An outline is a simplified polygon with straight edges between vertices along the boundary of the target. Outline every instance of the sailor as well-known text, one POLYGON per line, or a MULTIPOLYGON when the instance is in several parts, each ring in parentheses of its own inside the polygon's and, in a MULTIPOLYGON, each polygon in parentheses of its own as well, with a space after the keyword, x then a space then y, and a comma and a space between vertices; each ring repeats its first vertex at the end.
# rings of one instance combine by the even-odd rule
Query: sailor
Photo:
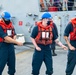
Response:
POLYGON ((44 12, 41 18, 41 22, 38 22, 40 23, 36 26, 34 28, 31 35, 31 39, 33 44, 34 44, 35 48, 32 61, 32 74, 35 75, 39 75, 39 73, 43 60, 46 66, 46 75, 52 75, 53 73, 53 69, 52 56, 51 52, 50 43, 51 45, 53 40, 60 46, 65 49, 67 49, 67 47, 60 42, 57 38, 56 34, 54 30, 50 25, 52 25, 52 21, 49 26, 47 23, 50 21, 51 17, 52 18, 50 13, 49 12, 45 12, 45 14, 44 12))
POLYGON ((15 68, 15 57, 14 44, 16 44, 20 46, 24 45, 22 44, 24 43, 18 42, 14 39, 16 39, 16 35, 15 30, 12 24, 11 19, 11 14, 9 12, 5 11, 3 13, 2 11, 0 22, 0 75, 2 75, 2 73, 6 64, 8 65, 8 74, 10 75, 14 75, 15 71, 16 71, 15 68))
POLYGON ((76 18, 75 18, 71 19, 71 20, 68 24, 65 29, 64 36, 66 42, 69 48, 68 52, 68 56, 66 70, 66 75, 72 75, 74 69, 76 64, 76 18), (68 38, 70 34, 70 43, 69 40, 68 38))

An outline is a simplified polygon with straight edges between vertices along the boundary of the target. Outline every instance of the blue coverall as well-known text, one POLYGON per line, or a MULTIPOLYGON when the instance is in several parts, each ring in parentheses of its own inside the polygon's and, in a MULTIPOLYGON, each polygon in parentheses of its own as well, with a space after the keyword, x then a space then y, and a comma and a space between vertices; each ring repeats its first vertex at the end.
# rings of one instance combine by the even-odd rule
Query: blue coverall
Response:
MULTIPOLYGON (((68 53, 67 64, 66 71, 66 75, 71 75, 72 74, 76 64, 76 50, 70 50, 69 48, 68 53)), ((69 23, 66 28, 64 33, 65 34, 63 35, 68 37, 71 31, 72 32, 73 31, 73 27, 71 23, 69 23)), ((76 48, 76 40, 72 41, 73 40, 70 40, 70 44, 76 48)))
MULTIPOLYGON (((56 43, 53 41, 51 45, 52 53, 55 53, 55 49, 56 43)), ((58 38, 58 34, 57 25, 56 27, 55 23, 53 23, 53 27, 58 38)))
MULTIPOLYGON (((52 75, 53 71, 52 57, 51 51, 50 44, 45 46, 45 45, 38 44, 38 45, 41 49, 41 51, 37 51, 36 48, 33 55, 32 64, 32 74, 35 75, 39 75, 39 73, 43 60, 45 64, 46 66, 46 70, 47 68, 46 73, 46 74, 51 75, 52 75)), ((35 39, 38 34, 38 26, 34 27, 34 28, 32 32, 31 37, 35 39)), ((53 31, 53 37, 54 35, 53 40, 57 39, 57 37, 54 30, 53 31)))
MULTIPOLYGON (((3 70, 6 64, 8 65, 8 74, 13 75, 15 72, 15 57, 14 44, 10 43, 0 42, 0 75, 2 75, 3 70)), ((2 37, 3 38, 7 36, 7 34, 5 34, 1 26, 0 27, 0 37, 2 37)))

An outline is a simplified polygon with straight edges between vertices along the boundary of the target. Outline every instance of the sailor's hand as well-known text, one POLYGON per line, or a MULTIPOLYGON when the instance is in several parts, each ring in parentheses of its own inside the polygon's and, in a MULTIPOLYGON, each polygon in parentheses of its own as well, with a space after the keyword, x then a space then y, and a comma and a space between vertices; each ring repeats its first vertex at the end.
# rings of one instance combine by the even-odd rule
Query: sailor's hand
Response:
POLYGON ((72 46, 69 46, 70 51, 71 50, 75 50, 76 48, 72 46))
POLYGON ((65 50, 68 50, 68 47, 64 45, 61 47, 65 50))
POLYGON ((19 46, 23 46, 23 43, 19 42, 16 44, 19 46))
POLYGON ((37 46, 36 49, 37 51, 41 51, 41 48, 37 46))

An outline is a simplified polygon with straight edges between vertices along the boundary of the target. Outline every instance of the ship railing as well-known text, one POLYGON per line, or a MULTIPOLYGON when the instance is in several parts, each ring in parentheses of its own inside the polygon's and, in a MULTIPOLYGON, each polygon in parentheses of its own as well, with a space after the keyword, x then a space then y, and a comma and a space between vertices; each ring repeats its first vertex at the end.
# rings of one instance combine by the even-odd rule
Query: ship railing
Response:
POLYGON ((45 4, 43 3, 42 2, 43 6, 40 4, 40 11, 43 12, 48 11, 52 12, 53 10, 53 12, 60 11, 72 11, 76 10, 76 1, 72 2, 74 1, 64 1, 60 2, 62 1, 58 2, 60 1, 55 2, 57 1, 51 3, 50 1, 49 3, 45 2, 45 4))

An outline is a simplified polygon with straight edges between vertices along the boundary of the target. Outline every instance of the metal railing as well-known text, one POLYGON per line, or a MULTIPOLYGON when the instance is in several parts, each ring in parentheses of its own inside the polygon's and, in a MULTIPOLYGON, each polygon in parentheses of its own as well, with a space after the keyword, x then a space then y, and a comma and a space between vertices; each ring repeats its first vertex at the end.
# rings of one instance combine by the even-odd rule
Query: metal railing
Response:
POLYGON ((76 1, 59 1, 55 2, 57 1, 53 2, 49 2, 45 1, 46 2, 40 3, 40 10, 41 12, 50 11, 71 11, 76 10, 76 1))

